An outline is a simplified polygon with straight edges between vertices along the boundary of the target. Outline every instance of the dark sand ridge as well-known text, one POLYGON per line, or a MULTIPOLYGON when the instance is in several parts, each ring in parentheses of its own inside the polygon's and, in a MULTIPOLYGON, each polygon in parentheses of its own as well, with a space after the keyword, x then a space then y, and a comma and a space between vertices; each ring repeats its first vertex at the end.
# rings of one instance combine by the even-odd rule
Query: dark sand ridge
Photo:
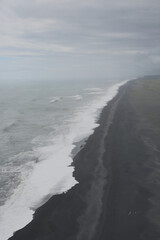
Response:
POLYGON ((22 239, 33 240, 99 240, 156 240, 160 239, 160 195, 159 191, 160 187, 160 128, 160 78, 148 78, 131 81, 120 89, 119 93, 103 110, 99 121, 100 125, 90 137, 84 147, 77 155, 74 160, 75 169, 74 176, 80 182, 65 194, 54 196, 45 204, 35 212, 34 220, 24 228, 16 233, 11 239, 14 240, 22 239))

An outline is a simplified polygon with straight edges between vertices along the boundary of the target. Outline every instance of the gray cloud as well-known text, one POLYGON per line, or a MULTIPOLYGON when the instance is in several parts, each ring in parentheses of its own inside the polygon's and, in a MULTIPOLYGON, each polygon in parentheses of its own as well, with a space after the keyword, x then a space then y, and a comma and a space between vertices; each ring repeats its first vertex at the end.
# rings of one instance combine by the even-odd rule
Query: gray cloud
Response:
POLYGON ((40 76, 52 78, 73 78, 78 75, 81 78, 88 78, 97 77, 101 78, 119 76, 124 77, 138 75, 159 73, 160 53, 160 31, 159 27, 160 21, 160 5, 159 0, 134 0, 80 0, 35 0, 31 1, 19 0, 2 0, 0 12, 0 46, 1 72, 0 78, 20 77, 40 77, 40 76))

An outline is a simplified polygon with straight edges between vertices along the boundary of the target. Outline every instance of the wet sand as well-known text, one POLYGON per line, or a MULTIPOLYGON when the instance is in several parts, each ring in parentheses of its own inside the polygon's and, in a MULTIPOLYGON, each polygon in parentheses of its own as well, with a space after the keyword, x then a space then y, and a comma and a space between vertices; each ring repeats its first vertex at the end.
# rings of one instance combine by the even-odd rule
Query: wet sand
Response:
POLYGON ((33 221, 24 228, 16 232, 9 240, 115 240, 156 240, 160 239, 160 190, 160 123, 160 101, 158 102, 160 94, 160 78, 150 77, 132 81, 121 87, 119 93, 103 110, 99 121, 100 127, 96 128, 94 134, 90 136, 85 145, 75 157, 73 164, 75 167, 74 176, 79 183, 66 193, 54 196, 45 204, 35 212, 33 221))

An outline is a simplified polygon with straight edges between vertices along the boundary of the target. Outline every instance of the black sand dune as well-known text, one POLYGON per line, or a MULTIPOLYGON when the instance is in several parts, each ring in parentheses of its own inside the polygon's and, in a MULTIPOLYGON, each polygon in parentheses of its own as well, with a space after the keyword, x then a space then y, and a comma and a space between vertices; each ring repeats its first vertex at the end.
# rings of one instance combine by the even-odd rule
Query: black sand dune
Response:
POLYGON ((33 221, 24 228, 16 232, 10 240, 160 240, 160 77, 149 77, 132 81, 121 87, 118 95, 104 108, 99 121, 100 125, 90 137, 84 147, 77 155, 74 160, 75 171, 74 175, 79 183, 71 189, 65 194, 54 196, 45 204, 36 211, 34 217, 33 221))

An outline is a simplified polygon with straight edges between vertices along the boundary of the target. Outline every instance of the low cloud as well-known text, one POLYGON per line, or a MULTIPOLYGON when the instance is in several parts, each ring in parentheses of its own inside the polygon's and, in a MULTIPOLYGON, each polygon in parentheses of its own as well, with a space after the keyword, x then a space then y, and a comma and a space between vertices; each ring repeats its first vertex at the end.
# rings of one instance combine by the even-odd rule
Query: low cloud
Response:
MULTIPOLYGON (((80 0, 34 0, 29 2, 22 0, 2 0, 0 12, 0 58, 2 63, 5 57, 12 58, 12 63, 15 59, 14 66, 14 77, 22 77, 29 72, 32 77, 33 67, 35 68, 33 76, 39 77, 43 71, 43 75, 52 78, 63 78, 74 77, 74 74, 78 74, 82 78, 86 77, 91 78, 96 75, 102 78, 109 76, 114 77, 116 68, 116 75, 128 76, 158 73, 159 69, 158 65, 160 56, 160 30, 159 26, 160 20, 160 5, 158 0, 149 1, 149 0, 134 1, 128 0, 80 0), (21 58, 23 64, 19 64, 17 58, 21 58), (26 64, 28 66, 26 74, 25 68, 26 64), (42 67, 38 72, 38 66, 42 67)), ((0 78, 7 78, 6 67, 1 67, 0 78)), ((8 63, 8 71, 13 72, 13 67, 8 63)))

